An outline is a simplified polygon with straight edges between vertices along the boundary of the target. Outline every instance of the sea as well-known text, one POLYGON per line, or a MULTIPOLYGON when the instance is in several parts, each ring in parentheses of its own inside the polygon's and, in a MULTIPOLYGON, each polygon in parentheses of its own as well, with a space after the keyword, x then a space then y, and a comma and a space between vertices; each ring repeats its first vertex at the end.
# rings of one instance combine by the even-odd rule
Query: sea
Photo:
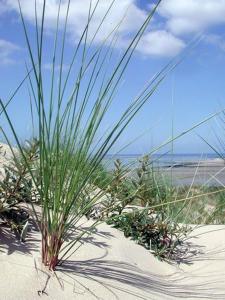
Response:
MULTIPOLYGON (((192 164, 196 164, 201 161, 205 161, 207 164, 207 161, 211 161, 221 159, 223 156, 225 160, 225 154, 217 155, 219 154, 213 153, 203 153, 205 154, 200 153, 174 154, 163 153, 161 154, 153 154, 149 156, 152 163, 154 167, 166 168, 169 167, 173 166, 180 167, 189 165, 190 166, 192 164)), ((103 159, 104 163, 108 169, 112 169, 114 165, 114 162, 119 159, 123 165, 130 165, 134 166, 138 165, 139 160, 143 158, 145 156, 142 154, 109 154, 103 159)))

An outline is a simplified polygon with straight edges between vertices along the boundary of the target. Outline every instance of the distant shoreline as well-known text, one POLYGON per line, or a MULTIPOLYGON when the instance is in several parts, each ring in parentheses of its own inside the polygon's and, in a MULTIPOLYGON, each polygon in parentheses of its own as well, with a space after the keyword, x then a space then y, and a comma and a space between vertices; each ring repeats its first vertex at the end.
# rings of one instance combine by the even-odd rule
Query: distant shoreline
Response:
MULTIPOLYGON (((201 156, 198 161, 194 155, 195 154, 189 155, 184 156, 178 155, 173 155, 174 160, 169 160, 168 155, 162 159, 153 163, 156 172, 160 171, 162 175, 166 177, 172 181, 173 185, 178 186, 190 186, 191 184, 196 185, 217 186, 221 186, 225 185, 225 160, 219 158, 217 154, 212 154, 207 158, 201 156), (176 158, 182 158, 180 157, 184 158, 179 160, 176 158)), ((139 156, 135 156, 134 154, 131 156, 122 156, 108 157, 104 159, 106 163, 106 168, 111 171, 114 167, 114 163, 115 159, 120 159, 123 164, 135 170, 137 166, 139 156)))
POLYGON ((207 159, 199 161, 190 161, 178 163, 171 164, 163 166, 163 168, 169 167, 170 168, 188 167, 220 167, 225 166, 225 160, 220 158, 216 158, 214 159, 207 159))

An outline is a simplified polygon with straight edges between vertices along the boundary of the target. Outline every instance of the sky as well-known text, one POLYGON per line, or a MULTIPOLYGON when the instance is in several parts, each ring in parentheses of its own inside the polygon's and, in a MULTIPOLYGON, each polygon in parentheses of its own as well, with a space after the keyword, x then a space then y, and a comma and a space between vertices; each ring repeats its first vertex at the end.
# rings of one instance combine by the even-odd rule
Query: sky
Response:
MULTIPOLYGON (((185 58, 173 71, 169 73, 152 97, 122 136, 118 144, 118 149, 132 142, 124 151, 128 153, 142 153, 151 151, 173 136, 177 136, 213 114, 223 109, 225 105, 224 81, 225 77, 225 0, 162 0, 151 22, 142 37, 136 49, 131 62, 121 84, 117 101, 112 108, 108 123, 122 112, 128 102, 132 100, 151 77, 170 61, 185 52, 185 58)), ((0 98, 6 101, 26 74, 25 63, 29 63, 24 34, 20 21, 18 4, 17 0, 0 0, 0 98)), ((93 49, 98 47, 116 24, 123 20, 118 31, 117 43, 113 46, 115 55, 120 55, 126 48, 132 37, 144 21, 148 14, 155 5, 156 1, 137 0, 116 0, 99 33, 92 44, 93 49)), ((213 151, 199 136, 217 147, 217 135, 222 139, 224 134, 219 117, 212 119, 166 147, 162 151, 172 150, 176 153, 207 153, 213 151)), ((71 0, 66 40, 65 65, 66 70, 87 18, 90 0, 71 0)), ((22 140, 30 137, 32 133, 29 115, 29 96, 27 91, 28 82, 23 87, 8 108, 19 135, 22 140)), ((54 40, 54 32, 59 0, 47 0, 44 39, 45 49, 43 65, 47 83, 51 66, 50 53, 54 40)), ((35 28, 35 19, 34 0, 20 0, 21 6, 31 42, 34 42, 35 28)), ((99 4, 92 22, 90 37, 94 32, 111 2, 107 0, 100 0, 99 4)), ((62 0, 60 29, 61 31, 68 1, 62 0)), ((0 123, 10 136, 10 131, 2 114, 0 123)), ((39 17, 43 0, 37 0, 36 4, 39 17)))

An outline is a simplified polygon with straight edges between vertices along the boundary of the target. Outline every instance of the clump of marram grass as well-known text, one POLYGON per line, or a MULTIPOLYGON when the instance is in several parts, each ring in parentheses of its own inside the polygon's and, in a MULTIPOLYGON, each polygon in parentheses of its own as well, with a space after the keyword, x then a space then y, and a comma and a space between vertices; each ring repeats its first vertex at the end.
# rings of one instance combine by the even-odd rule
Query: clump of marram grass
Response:
POLYGON ((2 109, 11 129, 24 162, 27 166, 31 177, 39 193, 41 206, 41 217, 36 216, 42 235, 42 262, 52 270, 69 255, 70 251, 85 232, 71 239, 70 232, 78 226, 80 220, 90 209, 99 197, 99 193, 84 198, 85 191, 89 189, 92 176, 100 165, 103 159, 138 112, 152 95, 160 83, 171 69, 177 64, 173 60, 149 82, 135 100, 131 102, 106 133, 102 134, 102 124, 112 104, 122 78, 141 37, 145 31, 160 1, 151 10, 144 21, 119 58, 115 59, 112 54, 120 24, 116 24, 110 33, 102 42, 99 47, 92 49, 96 36, 104 26, 104 21, 110 13, 114 0, 109 5, 108 9, 94 32, 89 31, 99 3, 90 2, 87 20, 80 38, 76 45, 67 70, 63 70, 63 66, 69 62, 65 60, 66 37, 68 20, 70 8, 70 0, 67 6, 64 25, 61 27, 61 3, 58 4, 58 13, 55 25, 55 39, 51 61, 50 84, 46 85, 43 66, 43 53, 46 46, 50 50, 50 44, 46 45, 44 37, 45 25, 46 1, 44 0, 41 13, 34 5, 34 10, 36 29, 35 39, 28 34, 21 6, 20 13, 30 59, 32 72, 28 72, 32 118, 34 129, 38 131, 39 151, 38 167, 40 180, 37 180, 35 172, 31 168, 22 148, 15 128, 3 102, 0 101, 2 109))
MULTIPOLYGON (((101 33, 105 20, 110 13, 115 0, 110 3, 108 9, 99 22, 98 26, 93 26, 94 30, 90 30, 98 6, 99 1, 90 1, 86 23, 83 31, 73 50, 71 59, 65 59, 67 27, 70 10, 70 0, 64 12, 64 21, 61 20, 61 0, 58 5, 58 12, 55 24, 55 37, 50 62, 51 70, 46 81, 44 66, 44 53, 46 49, 50 52, 52 45, 45 43, 45 26, 46 0, 43 0, 41 13, 34 4, 35 28, 35 37, 29 34, 24 20, 22 8, 20 6, 20 14, 30 60, 30 67, 27 76, 30 86, 30 97, 32 120, 39 144, 39 155, 37 164, 38 174, 30 165, 20 141, 17 131, 7 109, 7 105, 0 98, 0 104, 5 117, 10 127, 23 161, 34 184, 40 198, 41 215, 36 214, 35 206, 33 208, 35 217, 41 231, 42 255, 42 263, 51 270, 55 270, 56 266, 68 257, 76 244, 87 231, 80 229, 80 221, 107 192, 104 188, 97 192, 93 185, 93 178, 100 167, 104 158, 116 143, 121 135, 141 109, 150 98, 168 73, 176 66, 180 59, 172 60, 148 82, 136 98, 131 100, 125 109, 106 131, 104 125, 119 89, 121 81, 140 40, 161 1, 157 1, 134 36, 130 38, 128 46, 121 50, 120 55, 113 55, 113 49, 118 39, 118 35, 121 24, 117 24, 97 47, 95 43, 96 36, 101 33), (75 230, 77 234, 70 235, 75 230), (64 65, 69 66, 65 70, 64 65)), ((163 207, 163 217, 169 201, 155 196, 146 200, 144 197, 148 190, 143 190, 142 184, 143 178, 140 173, 138 195, 143 205, 152 206, 154 212, 163 207)), ((211 116, 179 135, 175 139, 180 137, 213 117, 211 116)), ((122 208, 128 199, 122 199, 123 203, 122 208)), ((6 137, 5 130, 1 127, 2 132, 6 137)))

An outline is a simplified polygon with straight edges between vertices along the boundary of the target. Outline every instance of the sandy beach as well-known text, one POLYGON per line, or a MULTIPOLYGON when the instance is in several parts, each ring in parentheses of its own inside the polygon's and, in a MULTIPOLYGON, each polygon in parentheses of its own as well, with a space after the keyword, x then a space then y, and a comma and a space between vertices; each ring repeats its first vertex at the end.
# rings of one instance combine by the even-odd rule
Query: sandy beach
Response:
MULTIPOLYGON (((76 250, 55 272, 51 272, 41 264, 40 242, 41 238, 40 232, 33 226, 30 230, 24 243, 17 240, 9 228, 4 226, 0 227, 0 261, 1 266, 0 281, 1 300, 15 300, 45 299, 60 300, 81 299, 121 300, 150 299, 155 300, 168 299, 225 299, 225 243, 224 239, 225 225, 215 225, 199 226, 195 228, 182 247, 183 252, 179 253, 176 262, 169 262, 161 261, 149 251, 124 236, 122 232, 103 223, 97 227, 96 233, 83 239, 76 250)), ((175 175, 185 177, 190 176, 195 169, 195 166, 187 166, 172 169, 175 175)), ((211 173, 222 167, 221 163, 216 165, 212 161, 211 166, 204 163, 199 169, 201 177, 204 172, 211 173)), ((3 145, 4 153, 2 151, 1 165, 7 165, 10 159, 8 146, 3 145)), ((93 222, 82 218, 82 227, 89 227, 93 222)))
POLYGON ((28 235, 27 241, 23 244, 13 239, 10 232, 6 229, 1 228, 1 250, 0 254, 1 266, 0 281, 1 299, 6 300, 53 299, 51 300, 88 299, 114 300, 127 299, 131 300, 140 299, 150 299, 155 300, 168 299, 225 299, 225 243, 224 238, 225 226, 205 226, 195 229, 187 243, 189 249, 188 253, 178 265, 160 261, 144 248, 125 238, 122 232, 101 223, 93 236, 85 239, 86 243, 75 252, 55 273, 51 273, 40 264, 39 233, 34 231, 28 235))
POLYGON ((224 160, 220 159, 216 159, 210 160, 199 161, 201 162, 192 161, 184 164, 179 164, 175 165, 171 168, 172 167, 166 167, 160 169, 165 176, 173 179, 173 184, 178 185, 189 185, 194 184, 192 185, 220 186, 224 186, 225 182, 225 167, 224 160))

